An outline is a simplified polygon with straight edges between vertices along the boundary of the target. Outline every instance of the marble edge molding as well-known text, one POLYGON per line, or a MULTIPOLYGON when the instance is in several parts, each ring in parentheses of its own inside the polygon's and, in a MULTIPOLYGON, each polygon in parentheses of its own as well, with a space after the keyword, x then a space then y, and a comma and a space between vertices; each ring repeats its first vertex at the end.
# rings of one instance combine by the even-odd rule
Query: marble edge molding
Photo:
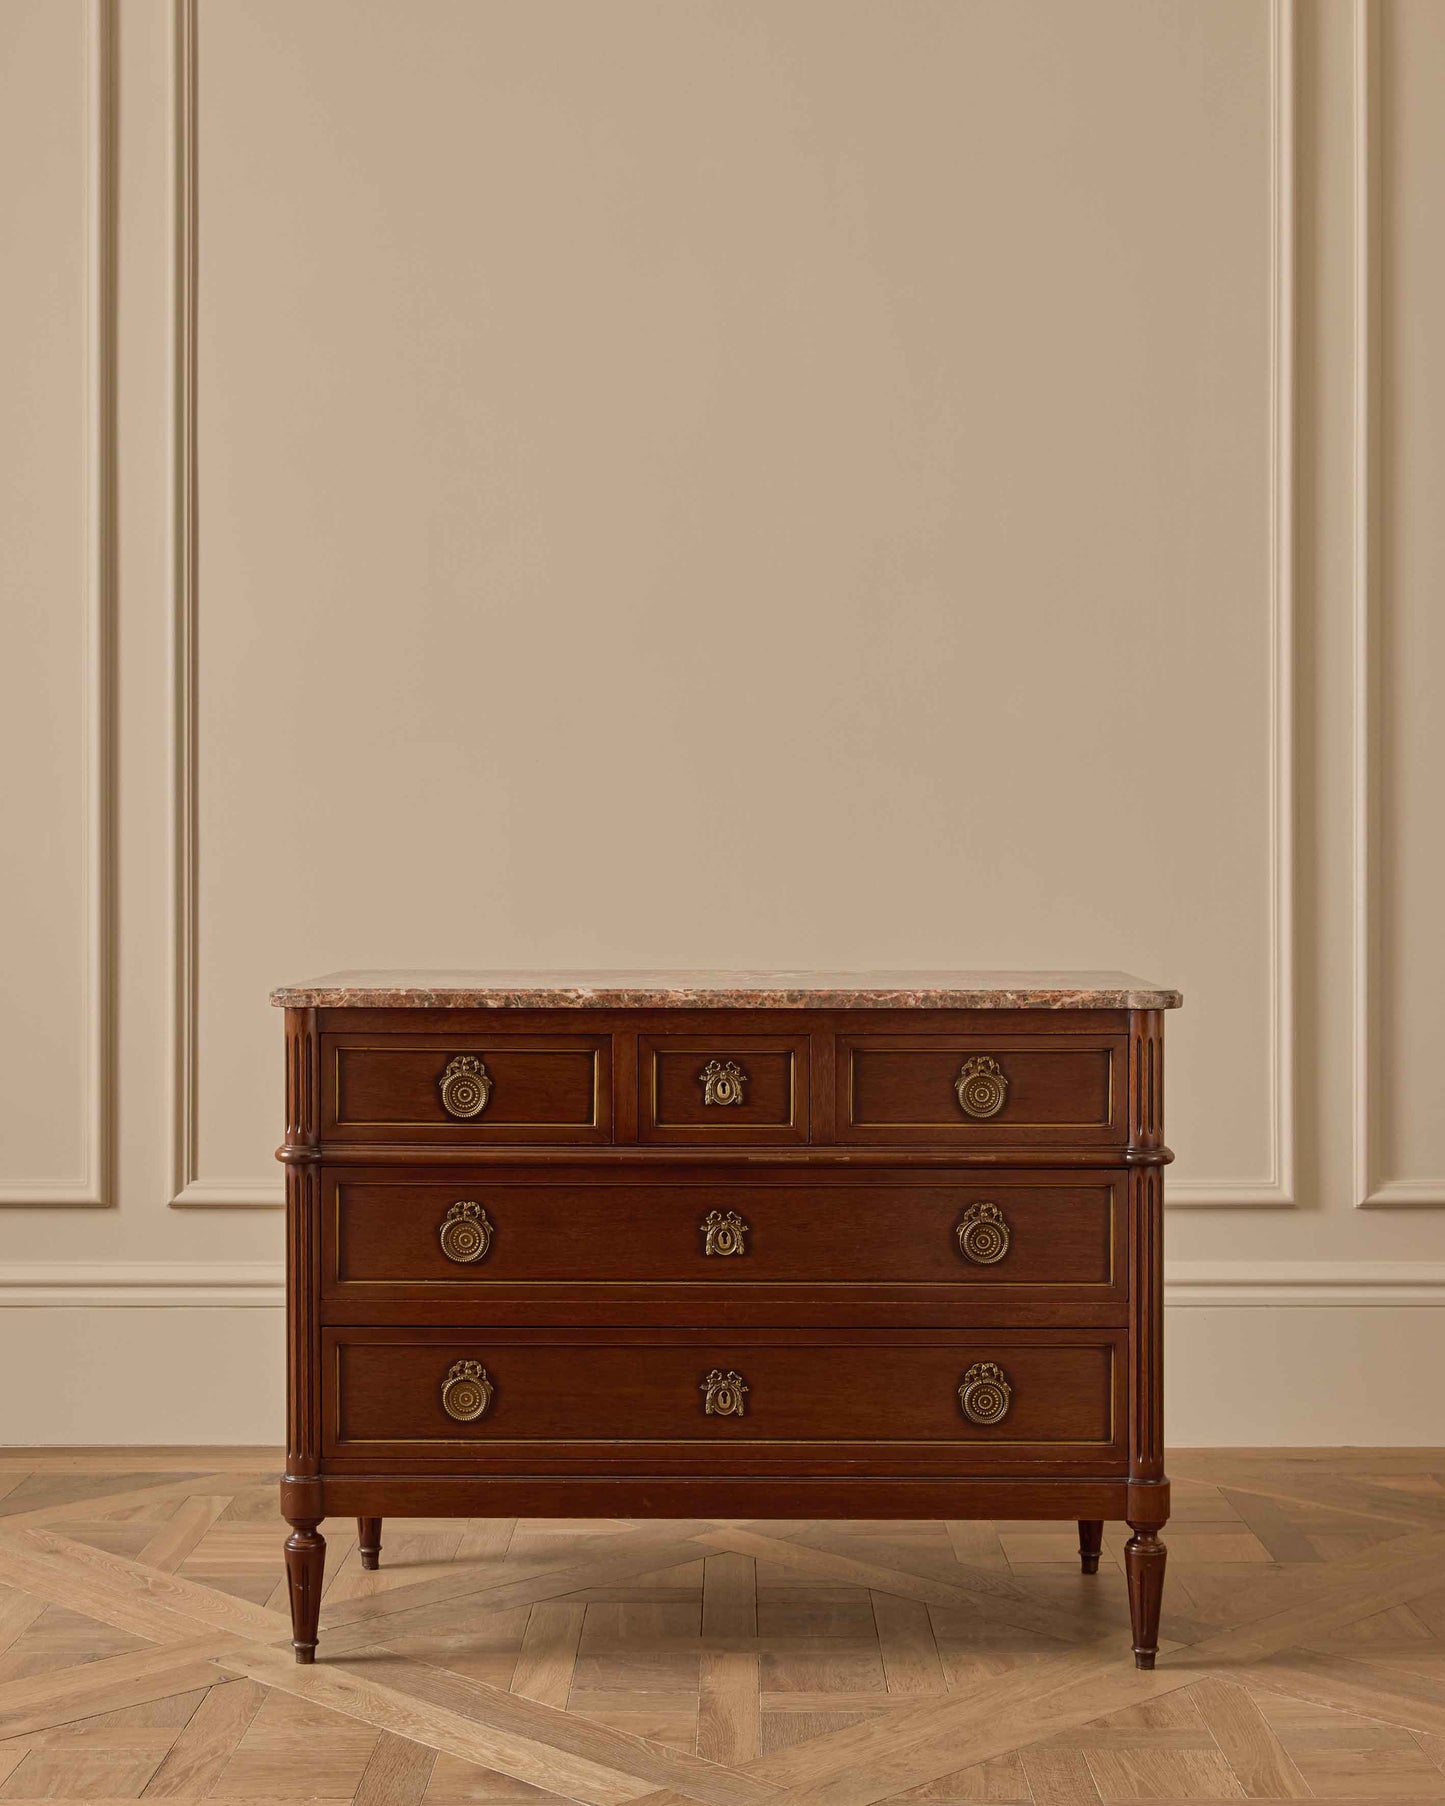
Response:
POLYGON ((796 1008, 822 1010, 855 1009, 1168 1009, 1182 1006, 1182 993, 1120 976, 1117 985, 1038 983, 989 984, 920 980, 913 984, 859 981, 816 984, 743 978, 699 985, 680 978, 677 982, 551 982, 520 976, 516 982, 425 984, 344 981, 340 978, 280 987, 271 992, 271 1004, 285 1008, 672 1009, 796 1008))

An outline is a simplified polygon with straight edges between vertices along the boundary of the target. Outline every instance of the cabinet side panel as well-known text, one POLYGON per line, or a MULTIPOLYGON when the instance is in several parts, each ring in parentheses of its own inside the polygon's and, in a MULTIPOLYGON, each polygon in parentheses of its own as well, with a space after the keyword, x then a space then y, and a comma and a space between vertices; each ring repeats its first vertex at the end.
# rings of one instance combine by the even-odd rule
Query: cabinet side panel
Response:
POLYGON ((1131 1155, 1142 1158, 1131 1177, 1131 1247, 1132 1251, 1130 1476, 1133 1481, 1158 1482, 1163 1480, 1163 1167, 1159 1157, 1168 1158, 1163 1139, 1163 1012, 1141 1011, 1132 1016, 1129 1063, 1129 1139, 1131 1155))
POLYGON ((286 1137, 279 1154, 286 1171, 287 1278, 287 1463, 282 1488, 282 1511, 290 1517, 320 1516, 319 1303, 320 1269, 319 1065, 320 1049, 314 1010, 287 1010, 285 1028, 286 1078, 286 1137))

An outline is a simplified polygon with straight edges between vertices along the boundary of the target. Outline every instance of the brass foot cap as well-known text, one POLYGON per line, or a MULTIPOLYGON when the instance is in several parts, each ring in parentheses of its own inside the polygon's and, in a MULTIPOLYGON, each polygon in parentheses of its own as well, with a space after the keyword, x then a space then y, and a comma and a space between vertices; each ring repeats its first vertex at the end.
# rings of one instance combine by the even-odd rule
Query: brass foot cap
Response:
POLYGON ((1139 1651, 1135 1650, 1135 1664, 1137 1669, 1151 1671, 1155 1669, 1156 1652, 1139 1651))
POLYGON ((311 1665, 315 1660, 315 1645, 311 1646, 294 1646, 295 1659, 298 1664, 311 1665))
POLYGON ((375 1571, 379 1569, 379 1554, 363 1553, 361 1557, 361 1565, 364 1570, 375 1571))

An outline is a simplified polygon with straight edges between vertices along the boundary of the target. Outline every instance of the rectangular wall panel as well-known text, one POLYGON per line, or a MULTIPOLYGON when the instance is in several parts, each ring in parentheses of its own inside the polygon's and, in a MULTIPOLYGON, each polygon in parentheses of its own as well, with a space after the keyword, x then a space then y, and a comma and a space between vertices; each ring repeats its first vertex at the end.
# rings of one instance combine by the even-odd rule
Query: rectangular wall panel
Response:
POLYGON ((1445 64, 1445 15, 1427 0, 1394 0, 1380 13, 1375 143, 1378 220, 1377 469, 1374 496, 1378 529, 1369 720, 1373 822, 1369 907, 1374 937, 1368 1082, 1374 1135, 1368 1180, 1373 1202, 1445 1204, 1445 1085, 1441 1085, 1440 1026, 1445 1017, 1445 833, 1445 719, 1438 682, 1445 663, 1445 518, 1440 503, 1440 473, 1445 461, 1445 350, 1437 324, 1445 311, 1445 125, 1439 85, 1445 64))
POLYGON ((105 52, 99 9, 78 0, 8 0, 0 26, 0 234, 6 266, 0 294, 0 583, 6 655, 0 658, 0 839, 6 872, 0 888, 0 1015, 0 1203, 58 1205, 104 1202, 105 872, 106 591, 104 573, 106 370, 104 352, 108 151, 105 52))
POLYGON ((1263 4, 884 8, 858 1, 373 8, 258 0, 199 8, 197 390, 196 983, 188 1004, 199 1195, 270 1185, 276 1031, 264 994, 277 979, 338 964, 1123 965, 1177 979, 1189 1000, 1171 1049, 1182 1182, 1256 1195, 1277 1185, 1280 985, 1271 479, 1272 17, 1263 4))

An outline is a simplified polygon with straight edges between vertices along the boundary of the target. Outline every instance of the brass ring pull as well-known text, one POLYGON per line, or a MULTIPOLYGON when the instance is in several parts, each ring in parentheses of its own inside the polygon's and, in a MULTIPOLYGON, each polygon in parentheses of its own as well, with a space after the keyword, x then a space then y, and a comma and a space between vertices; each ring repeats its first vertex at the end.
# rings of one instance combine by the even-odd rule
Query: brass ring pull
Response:
POLYGON ((698 1080, 704 1087, 704 1106, 741 1106, 744 1102, 744 1087, 747 1082, 747 1074, 736 1062, 713 1059, 698 1073, 698 1080))
POLYGON ((441 1389, 441 1401, 443 1408, 450 1417, 459 1422, 475 1421, 486 1413, 492 1400, 494 1388, 484 1367, 476 1361, 463 1359, 453 1364, 443 1382, 441 1389))
POLYGON ((987 1200, 970 1205, 955 1228, 960 1251, 966 1259, 976 1264, 989 1265, 1001 1261, 1009 1251, 1011 1235, 1010 1226, 998 1206, 987 1200))
POLYGON ((970 1116, 979 1119, 989 1118, 999 1113, 1004 1106, 1009 1083, 996 1059, 987 1055, 976 1055, 965 1061, 955 1082, 955 1090, 960 1107, 970 1116))
POLYGON ((479 1203, 472 1201, 458 1201, 450 1206, 439 1227, 439 1239, 442 1252, 450 1260, 458 1264, 470 1264, 484 1259, 489 1252, 493 1230, 485 1211, 479 1203))
POLYGON ((452 1117, 469 1119, 479 1115, 487 1108, 492 1088, 492 1081, 482 1060, 475 1055, 459 1054, 449 1062, 439 1082, 442 1106, 452 1117))
POLYGON ((714 1369, 706 1375, 699 1385, 705 1396, 704 1409, 706 1415, 745 1416, 745 1397, 750 1389, 738 1373, 730 1370, 725 1375, 720 1369, 714 1369))
POLYGON ((733 1256, 746 1254, 745 1238, 750 1228, 737 1212, 729 1211, 725 1213, 714 1209, 702 1221, 700 1229, 705 1238, 704 1253, 708 1256, 733 1256))
POLYGON ((1001 1367, 991 1362, 975 1363, 968 1369, 958 1389, 958 1399, 963 1415, 976 1425, 988 1426, 1000 1422, 1010 1410, 1012 1389, 1001 1367))

